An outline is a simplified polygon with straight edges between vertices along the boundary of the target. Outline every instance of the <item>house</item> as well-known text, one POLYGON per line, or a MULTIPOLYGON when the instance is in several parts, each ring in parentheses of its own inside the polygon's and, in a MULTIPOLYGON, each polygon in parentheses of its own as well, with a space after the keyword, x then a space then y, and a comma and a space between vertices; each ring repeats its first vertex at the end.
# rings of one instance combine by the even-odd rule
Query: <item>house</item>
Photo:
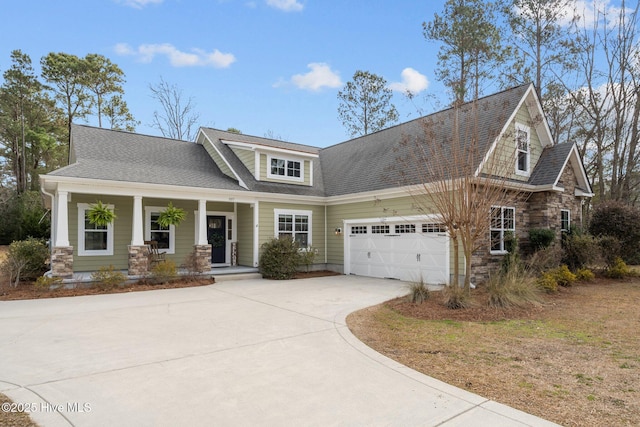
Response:
MULTIPOLYGON (((168 257, 179 265, 194 250, 203 270, 230 265, 258 267, 261 244, 274 237, 287 235, 316 252, 315 266, 349 274, 443 283, 449 280, 454 263, 465 261, 453 259, 450 240, 436 213, 417 210, 407 189, 420 183, 419 175, 397 163, 406 148, 400 141, 412 138, 427 142, 451 134, 454 123, 467 123, 469 109, 461 108, 455 122, 450 109, 329 147, 321 148, 201 127, 194 143, 78 125, 72 127, 70 164, 41 177, 41 188, 52 211, 52 275, 67 278, 78 272, 94 271, 108 264, 137 276, 147 270, 146 241, 155 240, 168 257), (105 228, 90 224, 85 216, 91 204, 99 200, 116 210, 117 219, 105 228), (178 226, 161 227, 156 220, 169 202, 187 211, 187 219, 178 226), (425 133, 425 122, 438 123, 438 132, 425 133)), ((523 85, 482 98, 477 104, 477 139, 480 150, 472 162, 476 174, 481 174, 483 161, 510 150, 514 153, 507 179, 529 196, 513 206, 497 206, 494 213, 487 212, 487 222, 496 211, 501 218, 500 225, 492 228, 486 248, 478 252, 474 278, 481 281, 506 252, 502 240, 506 231, 513 231, 525 241, 530 228, 549 228, 559 232, 582 220, 582 203, 592 192, 579 154, 574 144, 554 144, 533 85, 523 85)))

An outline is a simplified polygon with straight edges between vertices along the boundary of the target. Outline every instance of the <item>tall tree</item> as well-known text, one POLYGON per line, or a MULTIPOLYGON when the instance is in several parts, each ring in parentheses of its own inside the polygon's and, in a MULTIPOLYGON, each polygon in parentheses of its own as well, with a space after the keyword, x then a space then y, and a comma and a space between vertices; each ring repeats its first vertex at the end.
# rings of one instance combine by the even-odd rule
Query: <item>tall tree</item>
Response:
MULTIPOLYGON (((98 54, 89 54, 84 58, 86 70, 85 68, 84 82, 93 96, 92 104, 96 106, 99 127, 102 127, 102 118, 105 98, 111 95, 113 96, 125 93, 121 85, 124 83, 124 73, 117 65, 112 63, 108 58, 98 54)), ((121 104, 125 101, 121 99, 117 101, 121 104)))
POLYGON ((354 73, 353 80, 346 83, 342 91, 338 91, 338 98, 341 102, 338 108, 338 115, 351 137, 362 136, 385 128, 399 120, 396 108, 391 102, 392 90, 388 88, 386 80, 378 75, 365 71, 358 70, 354 73))
POLYGON ((192 97, 184 99, 183 92, 175 85, 169 84, 161 76, 160 83, 148 85, 154 99, 159 102, 162 108, 162 112, 154 111, 154 117, 152 125, 158 129, 165 137, 182 140, 192 140, 195 136, 196 127, 199 119, 199 115, 195 110, 195 104, 192 97))
POLYGON ((86 61, 74 55, 63 53, 50 53, 41 59, 42 72, 42 76, 47 82, 55 87, 55 97, 63 106, 66 112, 67 132, 67 145, 70 146, 71 126, 75 118, 82 118, 86 117, 90 110, 91 97, 88 92, 86 84, 86 61))
POLYGON ((61 111, 55 107, 55 102, 47 96, 46 89, 39 81, 34 73, 29 56, 15 49, 11 55, 13 65, 3 74, 4 82, 0 90, 0 140, 2 156, 9 160, 11 173, 18 193, 22 193, 29 189, 37 190, 39 186, 38 175, 41 171, 48 171, 60 165, 57 161, 60 157, 60 137, 65 132, 61 132, 61 111))
POLYGON ((110 124, 110 128, 116 130, 125 130, 130 132, 134 132, 136 127, 140 122, 136 120, 131 113, 126 103, 120 95, 114 95, 106 101, 103 112, 110 124))
POLYGON ((423 35, 427 40, 440 42, 441 46, 438 53, 438 67, 436 71, 437 78, 445 84, 453 93, 454 103, 460 104, 470 99, 478 99, 482 92, 482 85, 484 80, 492 76, 492 70, 503 61, 505 51, 501 43, 501 34, 495 23, 496 3, 481 0, 447 0, 442 15, 435 14, 433 20, 423 23, 423 35))

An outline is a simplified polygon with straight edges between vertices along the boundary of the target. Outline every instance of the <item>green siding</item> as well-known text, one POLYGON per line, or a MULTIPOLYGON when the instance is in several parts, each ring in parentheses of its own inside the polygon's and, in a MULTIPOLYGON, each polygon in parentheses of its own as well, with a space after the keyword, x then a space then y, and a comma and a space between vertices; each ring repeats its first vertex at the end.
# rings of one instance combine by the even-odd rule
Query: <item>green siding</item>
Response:
POLYGON ((259 203, 259 244, 261 245, 266 242, 275 237, 275 209, 288 210, 303 210, 312 212, 311 234, 311 246, 318 251, 318 255, 315 259, 315 263, 324 263, 325 239, 325 210, 324 206, 319 206, 300 204, 289 204, 265 202, 259 203))
POLYGON ((250 172, 251 174, 255 176, 255 153, 254 151, 232 146, 231 148, 234 153, 242 162, 250 172))
POLYGON ((237 179, 233 172, 228 166, 224 160, 213 147, 209 141, 206 141, 203 145, 205 149, 216 164, 224 174, 234 179, 237 179))
POLYGON ((237 221, 238 255, 238 264, 245 266, 253 266, 253 232, 254 228, 253 221, 253 216, 254 208, 247 204, 239 204, 237 208, 237 221))
POLYGON ((493 155, 483 169, 483 173, 488 174, 494 174, 507 177, 519 181, 528 181, 529 175, 520 175, 516 173, 516 153, 515 130, 515 122, 530 127, 530 165, 529 174, 531 173, 538 161, 542 153, 542 146, 536 130, 537 123, 532 119, 527 107, 524 104, 517 113, 513 122, 509 124, 506 132, 502 138, 498 143, 493 155), (498 161, 491 161, 496 158, 498 161))
POLYGON ((311 186, 311 160, 299 160, 303 163, 304 171, 304 179, 302 182, 298 182, 284 179, 280 179, 268 178, 267 174, 269 166, 267 162, 268 156, 265 154, 260 154, 260 180, 264 181, 275 182, 280 182, 290 184, 311 186))

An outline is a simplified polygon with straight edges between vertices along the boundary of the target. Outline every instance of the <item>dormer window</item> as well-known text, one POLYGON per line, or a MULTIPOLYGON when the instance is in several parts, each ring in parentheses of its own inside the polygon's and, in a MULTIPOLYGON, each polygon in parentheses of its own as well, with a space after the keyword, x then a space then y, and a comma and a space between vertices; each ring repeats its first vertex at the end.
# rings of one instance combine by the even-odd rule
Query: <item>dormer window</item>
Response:
POLYGON ((526 126, 516 123, 515 130, 516 154, 516 173, 520 175, 528 175, 530 171, 530 128, 526 126))
POLYGON ((304 179, 304 163, 300 160, 287 159, 285 158, 269 156, 268 160, 269 164, 268 173, 268 178, 301 181, 304 179))

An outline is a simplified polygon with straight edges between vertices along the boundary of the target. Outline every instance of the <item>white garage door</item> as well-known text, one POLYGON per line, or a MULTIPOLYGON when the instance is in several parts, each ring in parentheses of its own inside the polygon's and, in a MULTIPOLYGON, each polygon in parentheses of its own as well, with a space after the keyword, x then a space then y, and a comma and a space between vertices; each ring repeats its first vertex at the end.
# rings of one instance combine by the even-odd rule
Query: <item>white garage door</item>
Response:
POLYGON ((400 223, 348 224, 347 229, 350 274, 383 278, 393 278, 405 281, 418 281, 423 280, 427 283, 436 284, 448 283, 449 279, 449 254, 448 243, 449 239, 443 226, 436 223, 412 223, 402 222, 400 223))

